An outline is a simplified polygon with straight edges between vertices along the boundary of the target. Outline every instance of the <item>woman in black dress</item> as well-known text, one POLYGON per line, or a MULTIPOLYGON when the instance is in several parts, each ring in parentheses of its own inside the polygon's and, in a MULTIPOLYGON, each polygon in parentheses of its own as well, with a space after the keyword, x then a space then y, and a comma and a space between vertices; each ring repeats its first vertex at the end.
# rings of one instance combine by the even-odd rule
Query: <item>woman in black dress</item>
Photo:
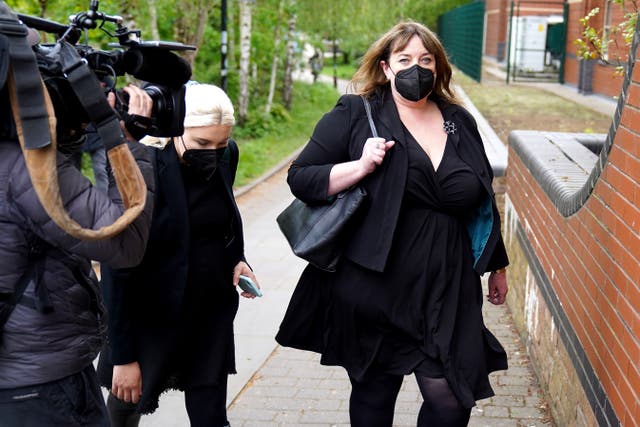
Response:
POLYGON ((493 176, 473 117, 459 104, 450 88, 451 68, 441 44, 432 32, 419 23, 406 22, 396 25, 370 47, 352 81, 355 94, 342 96, 333 110, 320 119, 307 146, 289 169, 288 182, 294 195, 305 202, 324 203, 334 194, 356 184, 364 187, 369 197, 367 212, 352 225, 341 263, 335 273, 323 272, 309 265, 302 274, 276 339, 280 344, 322 353, 321 364, 345 366, 351 381, 350 414, 352 426, 392 426, 395 401, 404 375, 414 373, 424 400, 418 419, 418 426, 466 426, 476 400, 493 395, 487 373, 507 368, 506 353, 483 323, 480 275, 490 271, 488 300, 495 305, 504 303, 507 290, 505 267, 508 261, 500 230, 500 219, 491 185, 493 176), (380 138, 372 138, 360 94, 369 100, 380 138))
MULTIPOLYGON (((195 84, 187 86, 185 128, 184 136, 171 140, 163 149, 148 148, 155 151, 156 199, 150 236, 144 259, 137 267, 123 270, 103 269, 102 282, 109 313, 108 347, 101 353, 99 368, 102 384, 111 390, 107 403, 113 426, 136 426, 141 414, 155 411, 160 393, 173 388, 183 390, 188 415, 192 426, 227 427, 226 406, 227 375, 235 372, 233 323, 239 304, 237 286, 240 273, 258 281, 245 261, 241 219, 232 191, 238 160, 238 147, 229 136, 235 119, 231 101, 221 89, 213 85, 195 84)), ((241 296, 253 298, 252 294, 242 291, 241 296)))

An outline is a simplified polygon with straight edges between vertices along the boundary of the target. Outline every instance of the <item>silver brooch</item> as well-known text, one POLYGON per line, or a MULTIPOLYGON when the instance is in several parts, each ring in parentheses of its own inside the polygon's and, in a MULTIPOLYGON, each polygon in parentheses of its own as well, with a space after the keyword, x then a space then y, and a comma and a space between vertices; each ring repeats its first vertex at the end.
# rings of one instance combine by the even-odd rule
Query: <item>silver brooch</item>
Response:
POLYGON ((449 134, 455 134, 457 130, 456 124, 450 121, 445 121, 443 124, 443 128, 446 133, 449 134))

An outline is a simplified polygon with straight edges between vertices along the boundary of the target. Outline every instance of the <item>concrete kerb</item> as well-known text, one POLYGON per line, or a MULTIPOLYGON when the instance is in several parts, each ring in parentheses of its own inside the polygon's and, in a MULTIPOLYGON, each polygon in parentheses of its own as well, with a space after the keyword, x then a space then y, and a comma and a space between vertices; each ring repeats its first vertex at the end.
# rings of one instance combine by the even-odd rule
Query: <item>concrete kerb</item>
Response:
POLYGON ((471 101, 461 87, 456 84, 455 89, 457 94, 463 101, 465 107, 475 119, 482 138, 486 153, 494 172, 494 176, 499 177, 505 175, 508 162, 508 151, 505 145, 501 140, 488 122, 471 101))
POLYGON ((302 146, 297 149, 292 153, 260 176, 247 184, 238 188, 234 190, 234 195, 236 198, 241 196, 245 194, 254 188, 262 182, 266 180, 282 170, 283 168, 288 167, 291 162, 298 156, 304 147, 304 143, 302 146))

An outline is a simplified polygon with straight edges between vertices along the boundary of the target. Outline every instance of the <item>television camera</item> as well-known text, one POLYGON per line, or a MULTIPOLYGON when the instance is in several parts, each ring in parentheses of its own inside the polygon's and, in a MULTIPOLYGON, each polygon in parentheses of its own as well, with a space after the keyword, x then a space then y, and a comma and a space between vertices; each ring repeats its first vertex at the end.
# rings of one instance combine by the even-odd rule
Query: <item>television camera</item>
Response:
POLYGON ((80 98, 87 94, 75 94, 63 68, 60 43, 63 41, 74 46, 77 53, 93 72, 104 87, 104 93, 112 90, 116 92, 116 110, 122 118, 126 116, 128 98, 124 92, 116 90, 117 77, 128 74, 143 82, 142 87, 153 99, 152 123, 146 131, 148 135, 163 137, 177 136, 183 134, 184 106, 184 85, 191 76, 190 64, 171 51, 194 50, 196 47, 175 42, 157 41, 141 41, 141 30, 132 30, 123 25, 124 19, 117 15, 109 15, 99 11, 99 0, 91 0, 89 10, 69 16, 69 25, 64 25, 48 20, 27 15, 17 14, 21 21, 27 26, 36 30, 54 34, 59 41, 54 44, 37 44, 32 48, 35 50, 39 68, 53 102, 60 125, 58 129, 72 128, 75 132, 79 122, 88 123, 89 119, 87 109, 83 106, 80 98), (99 28, 112 38, 117 39, 118 43, 110 43, 111 50, 104 50, 93 48, 87 43, 79 43, 82 33, 99 28), (107 22, 115 25, 115 30, 109 31, 106 26, 107 22), (68 123, 72 117, 75 123, 68 123))
MULTIPOLYGON (((140 39, 140 31, 127 29, 121 16, 108 15, 99 11, 99 1, 91 0, 88 11, 71 15, 68 26, 40 18, 14 13, 4 1, 0 0, 0 136, 2 140, 19 140, 32 185, 44 209, 54 222, 69 234, 82 240, 100 240, 116 235, 131 223, 145 208, 147 190, 143 177, 130 151, 120 125, 121 119, 127 124, 127 98, 118 90, 115 112, 108 104, 104 91, 115 90, 117 77, 127 74, 145 82, 143 88, 153 100, 151 123, 142 123, 144 127, 137 135, 175 136, 183 134, 184 106, 184 85, 192 75, 189 64, 172 51, 193 50, 193 46, 172 42, 145 42, 140 39), (121 216, 113 223, 96 230, 83 228, 65 212, 60 192, 57 171, 57 146, 77 137, 89 122, 93 123, 107 152, 112 171, 125 208, 121 216), (119 41, 108 50, 97 49, 79 41, 82 35, 97 27, 119 41), (33 38, 33 30, 54 34, 57 40, 54 44, 41 44, 33 38), (105 28, 105 24, 116 24, 113 34, 105 28)), ((140 120, 129 120, 137 126, 140 120)))

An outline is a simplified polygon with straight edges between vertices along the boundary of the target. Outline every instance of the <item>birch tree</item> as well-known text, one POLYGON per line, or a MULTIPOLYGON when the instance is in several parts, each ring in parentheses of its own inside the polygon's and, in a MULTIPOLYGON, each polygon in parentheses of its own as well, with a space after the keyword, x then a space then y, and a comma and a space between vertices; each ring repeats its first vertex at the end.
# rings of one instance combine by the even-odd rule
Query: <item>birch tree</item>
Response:
POLYGON ((297 17, 295 9, 295 0, 290 0, 290 8, 291 12, 288 23, 287 36, 287 49, 284 75, 283 98, 284 105, 287 110, 291 109, 293 86, 293 80, 292 76, 295 59, 294 55, 295 53, 295 36, 297 17))
POLYGON ((251 25, 253 0, 239 0, 240 37, 239 83, 238 106, 238 118, 241 125, 246 121, 248 113, 249 97, 249 84, 251 41, 251 25))
POLYGON ((281 34, 280 27, 284 9, 285 0, 280 0, 279 2, 278 13, 274 33, 274 50, 272 59, 269 89, 265 110, 268 115, 271 109, 276 84, 278 63, 279 61, 279 48, 281 40, 281 34))
POLYGON ((148 0, 149 15, 149 19, 151 28, 151 33, 153 40, 159 40, 160 38, 158 27, 157 16, 156 0, 148 0))

